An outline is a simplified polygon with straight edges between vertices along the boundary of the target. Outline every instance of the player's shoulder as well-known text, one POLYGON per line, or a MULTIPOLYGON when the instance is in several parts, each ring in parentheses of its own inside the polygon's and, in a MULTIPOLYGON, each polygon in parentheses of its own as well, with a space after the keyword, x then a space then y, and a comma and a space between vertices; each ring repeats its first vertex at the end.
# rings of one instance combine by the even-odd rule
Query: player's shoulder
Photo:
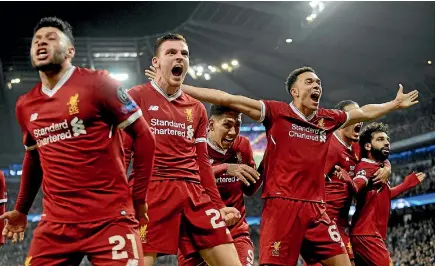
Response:
POLYGON ((380 164, 376 162, 370 160, 366 158, 362 158, 360 162, 357 164, 356 169, 357 171, 361 171, 364 170, 366 174, 373 174, 371 173, 377 171, 380 166, 380 164))
POLYGON ((323 118, 332 118, 330 117, 335 116, 342 113, 346 113, 344 111, 336 109, 330 109, 322 108, 318 108, 317 112, 317 116, 323 118))
POLYGON ((41 82, 38 82, 33 88, 26 93, 18 97, 17 101, 16 102, 16 108, 20 108, 28 106, 29 102, 33 100, 37 97, 40 90, 41 90, 42 84, 41 82))
POLYGON ((246 146, 248 144, 249 146, 250 142, 249 140, 246 136, 238 135, 235 141, 236 142, 241 146, 246 146))
POLYGON ((184 103, 192 108, 202 111, 206 111, 206 107, 204 106, 202 102, 194 98, 186 93, 182 91, 181 99, 184 103))
POLYGON ((147 95, 147 97, 151 97, 153 95, 148 92, 150 92, 154 89, 153 88, 150 82, 146 82, 148 83, 145 83, 134 86, 128 90, 129 95, 134 98, 140 97, 142 95, 147 95))
POLYGON ((267 105, 272 107, 285 108, 289 108, 289 103, 281 101, 273 100, 259 100, 263 103, 267 105))

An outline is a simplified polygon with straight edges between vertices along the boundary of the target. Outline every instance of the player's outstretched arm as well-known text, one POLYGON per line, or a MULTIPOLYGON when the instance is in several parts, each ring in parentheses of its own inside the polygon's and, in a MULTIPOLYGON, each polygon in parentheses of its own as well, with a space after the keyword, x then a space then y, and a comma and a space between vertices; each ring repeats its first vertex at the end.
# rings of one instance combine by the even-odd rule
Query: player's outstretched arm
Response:
POLYGON ((391 199, 395 198, 396 197, 406 191, 414 187, 423 181, 425 177, 425 174, 421 172, 417 173, 413 173, 405 177, 403 182, 395 187, 391 188, 391 199))
POLYGON ((357 109, 354 109, 348 112, 349 118, 347 122, 342 126, 345 127, 359 122, 363 122, 375 120, 393 111, 398 109, 402 109, 410 107, 418 103, 417 99, 419 94, 417 90, 404 94, 402 85, 400 83, 396 98, 392 101, 381 104, 369 104, 357 109))
MULTIPOLYGON (((240 112, 257 121, 261 118, 261 112, 262 104, 257 100, 253 99, 243 96, 237 95, 233 95, 223 91, 215 89, 205 88, 200 88, 192 86, 186 85, 182 85, 182 90, 194 98, 204 102, 208 102, 216 105, 225 106, 240 112)), ((150 70, 145 70, 145 75, 152 81, 155 77, 155 69, 150 66, 150 70)))

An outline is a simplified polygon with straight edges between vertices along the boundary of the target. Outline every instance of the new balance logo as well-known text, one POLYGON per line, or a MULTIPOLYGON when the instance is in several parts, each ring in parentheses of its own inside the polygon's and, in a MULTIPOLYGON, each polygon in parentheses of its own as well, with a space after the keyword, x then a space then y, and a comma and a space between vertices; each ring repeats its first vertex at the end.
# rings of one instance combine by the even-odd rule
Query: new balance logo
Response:
POLYGON ((30 118, 30 122, 35 121, 37 119, 38 115, 38 113, 35 113, 31 114, 30 118))
POLYGON ((159 107, 160 106, 157 106, 151 105, 148 110, 151 111, 158 111, 159 107))
POLYGON ((80 135, 81 134, 87 134, 86 129, 85 131, 85 126, 83 124, 83 120, 82 120, 77 117, 75 117, 71 122, 72 130, 74 133, 73 135, 76 137, 80 135))

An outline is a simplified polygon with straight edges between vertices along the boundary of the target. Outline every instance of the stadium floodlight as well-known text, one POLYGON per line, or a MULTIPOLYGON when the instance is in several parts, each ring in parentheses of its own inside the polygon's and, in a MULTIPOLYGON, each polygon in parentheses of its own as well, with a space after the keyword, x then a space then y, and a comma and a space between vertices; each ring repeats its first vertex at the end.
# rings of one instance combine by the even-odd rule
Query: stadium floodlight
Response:
POLYGON ((16 79, 12 79, 10 82, 10 83, 15 84, 17 84, 21 82, 22 81, 18 78, 14 78, 16 79))
POLYGON ((312 1, 308 4, 313 8, 314 8, 319 5, 319 1, 312 1))
POLYGON ((208 67, 211 72, 214 73, 217 71, 216 67, 212 66, 210 66, 208 67))
POLYGON ((305 19, 308 21, 312 21, 314 19, 310 16, 309 16, 305 19))
POLYGON ((430 66, 432 63, 432 61, 430 60, 427 62, 430 66))
POLYGON ((129 75, 126 73, 110 73, 110 76, 115 79, 119 81, 124 81, 128 79, 129 75))
POLYGON ((205 80, 210 80, 211 78, 210 74, 206 73, 204 75, 205 80))
POLYGON ((195 71, 193 67, 189 67, 187 72, 190 77, 194 79, 198 79, 197 78, 195 71))
POLYGON ((236 60, 232 60, 231 63, 232 66, 238 66, 239 64, 240 63, 236 60))
POLYGON ((287 40, 286 38, 286 43, 291 43, 293 40, 289 38, 287 40))
POLYGON ((227 63, 223 63, 221 66, 223 70, 224 69, 225 70, 229 68, 229 65, 227 63))
POLYGON ((319 13, 320 12, 322 12, 323 11, 325 6, 323 2, 320 2, 318 6, 319 13))
POLYGON ((202 76, 203 73, 199 71, 196 73, 196 76, 202 76))
POLYGON ((197 66, 196 68, 197 72, 203 72, 204 70, 202 66, 197 66))
POLYGON ((317 15, 313 13, 309 16, 313 18, 311 19, 315 19, 317 16, 317 15))

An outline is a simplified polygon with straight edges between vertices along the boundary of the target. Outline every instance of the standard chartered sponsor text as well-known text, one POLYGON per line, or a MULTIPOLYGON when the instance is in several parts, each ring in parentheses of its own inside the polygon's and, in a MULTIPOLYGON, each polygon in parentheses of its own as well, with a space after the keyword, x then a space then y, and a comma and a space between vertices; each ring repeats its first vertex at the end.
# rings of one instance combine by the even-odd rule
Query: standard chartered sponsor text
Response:
POLYGON ((50 133, 61 130, 62 129, 68 129, 69 126, 68 125, 67 119, 66 118, 63 122, 57 123, 53 123, 49 126, 41 128, 36 129, 35 128, 33 132, 36 139, 47 134, 50 133))
POLYGON ((186 124, 173 121, 163 120, 162 120, 155 118, 151 119, 151 125, 150 127, 152 131, 155 135, 169 135, 178 136, 190 139, 192 139, 193 135, 193 130, 194 132, 192 125, 186 126, 186 124))
POLYGON ((326 142, 326 136, 325 131, 320 129, 308 127, 303 127, 298 125, 292 124, 292 130, 288 133, 290 137, 296 137, 298 138, 310 140, 322 142, 326 142))

